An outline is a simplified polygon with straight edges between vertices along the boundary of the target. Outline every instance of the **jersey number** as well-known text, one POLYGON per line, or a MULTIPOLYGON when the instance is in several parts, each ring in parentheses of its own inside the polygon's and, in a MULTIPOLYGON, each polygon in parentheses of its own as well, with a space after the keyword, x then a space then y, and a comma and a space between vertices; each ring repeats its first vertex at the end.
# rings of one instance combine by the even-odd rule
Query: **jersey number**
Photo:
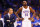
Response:
POLYGON ((28 13, 25 13, 25 16, 28 16, 28 13))

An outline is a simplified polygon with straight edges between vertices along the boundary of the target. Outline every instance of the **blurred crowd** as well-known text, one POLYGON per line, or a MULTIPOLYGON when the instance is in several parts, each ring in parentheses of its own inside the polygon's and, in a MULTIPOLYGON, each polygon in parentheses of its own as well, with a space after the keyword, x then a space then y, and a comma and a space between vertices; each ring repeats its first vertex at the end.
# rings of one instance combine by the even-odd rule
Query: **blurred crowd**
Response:
MULTIPOLYGON (((16 12, 19 8, 20 7, 22 6, 22 1, 24 0, 0 0, 0 11, 2 14, 6 14, 9 7, 10 8, 14 8, 12 9, 16 12)), ((32 7, 37 13, 39 12, 40 14, 39 10, 40 12, 40 0, 26 0, 28 4, 27 5, 32 7)))
MULTIPOLYGON (((19 7, 21 7, 22 6, 22 1, 24 1, 24 0, 0 0, 0 13, 2 13, 2 16, 1 16, 1 14, 0 14, 0 17, 2 17, 3 18, 4 15, 8 13, 8 8, 12 8, 14 12, 14 15, 16 11, 19 9, 19 7)), ((36 14, 34 18, 36 20, 34 22, 32 22, 33 26, 38 27, 38 26, 35 26, 35 25, 40 25, 40 0, 26 0, 28 4, 27 5, 31 7, 36 11, 36 14), (39 24, 36 24, 36 23, 39 23, 39 24), (34 23, 35 23, 35 24, 34 23)), ((21 17, 21 14, 18 15, 21 17)), ((33 15, 31 14, 31 15, 33 15)))

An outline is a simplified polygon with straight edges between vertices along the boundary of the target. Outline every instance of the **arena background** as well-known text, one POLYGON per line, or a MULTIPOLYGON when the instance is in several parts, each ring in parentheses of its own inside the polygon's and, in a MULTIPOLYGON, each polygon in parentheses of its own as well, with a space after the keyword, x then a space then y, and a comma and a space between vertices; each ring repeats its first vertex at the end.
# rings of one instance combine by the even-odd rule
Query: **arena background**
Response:
MULTIPOLYGON (((4 18, 4 15, 7 14, 8 10, 8 8, 12 8, 14 10, 14 14, 12 14, 16 16, 15 13, 22 5, 22 1, 25 1, 23 0, 0 0, 0 13, 2 13, 2 18, 4 18)), ((40 0, 26 0, 28 4, 27 5, 33 8, 36 12, 36 16, 38 16, 40 20, 40 0)), ((40 25, 36 26, 37 25, 33 25, 33 27, 39 27, 40 25)), ((20 18, 21 16, 21 11, 19 14, 20 18)), ((20 22, 16 22, 18 23, 22 23, 22 21, 18 21, 20 22)), ((37 22, 32 22, 32 24, 36 23, 37 22)), ((15 17, 15 21, 16 19, 18 17, 15 17)), ((37 21, 35 17, 33 18, 37 21)), ((31 12, 31 16, 32 18, 32 14, 31 12)), ((17 26, 20 27, 20 25, 17 26)), ((40 22, 40 21, 39 20, 39 22, 40 22)))

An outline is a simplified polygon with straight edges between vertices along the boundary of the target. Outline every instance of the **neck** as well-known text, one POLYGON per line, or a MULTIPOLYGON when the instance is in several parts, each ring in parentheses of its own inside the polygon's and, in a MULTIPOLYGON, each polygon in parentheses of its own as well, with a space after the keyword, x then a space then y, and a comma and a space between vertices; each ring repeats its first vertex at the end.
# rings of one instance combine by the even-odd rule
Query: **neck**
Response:
POLYGON ((27 6, 24 6, 22 7, 27 8, 27 6))
POLYGON ((11 15, 10 12, 9 14, 11 15))
POLYGON ((23 6, 26 7, 28 6, 23 6))

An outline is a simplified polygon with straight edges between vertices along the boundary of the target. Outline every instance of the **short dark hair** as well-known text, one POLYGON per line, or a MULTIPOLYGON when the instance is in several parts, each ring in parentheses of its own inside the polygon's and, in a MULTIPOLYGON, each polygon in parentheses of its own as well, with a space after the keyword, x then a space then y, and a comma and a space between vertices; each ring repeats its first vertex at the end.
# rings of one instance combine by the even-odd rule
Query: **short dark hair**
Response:
MULTIPOLYGON (((27 2, 28 1, 26 1, 26 2, 27 2)), ((25 0, 24 0, 24 1, 25 1, 25 0)))
MULTIPOLYGON (((10 8, 8 8, 8 13, 10 9, 10 8)), ((13 8, 11 8, 11 9, 12 9, 13 8)))

